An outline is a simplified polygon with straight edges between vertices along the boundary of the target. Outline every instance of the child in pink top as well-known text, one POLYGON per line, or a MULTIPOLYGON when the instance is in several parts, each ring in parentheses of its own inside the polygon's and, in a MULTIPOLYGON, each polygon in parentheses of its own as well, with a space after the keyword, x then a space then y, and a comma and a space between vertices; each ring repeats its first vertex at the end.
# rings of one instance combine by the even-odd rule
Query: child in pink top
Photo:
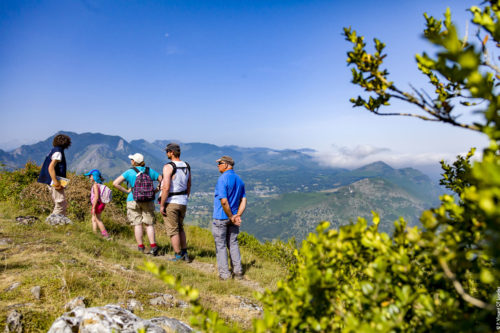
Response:
POLYGON ((103 179, 99 170, 94 169, 85 174, 85 176, 88 176, 92 183, 91 193, 90 198, 92 206, 91 208, 92 220, 92 227, 95 234, 97 231, 97 227, 99 227, 102 236, 107 239, 111 239, 110 238, 101 219, 101 214, 106 206, 100 199, 100 189, 99 184, 102 184, 103 179))

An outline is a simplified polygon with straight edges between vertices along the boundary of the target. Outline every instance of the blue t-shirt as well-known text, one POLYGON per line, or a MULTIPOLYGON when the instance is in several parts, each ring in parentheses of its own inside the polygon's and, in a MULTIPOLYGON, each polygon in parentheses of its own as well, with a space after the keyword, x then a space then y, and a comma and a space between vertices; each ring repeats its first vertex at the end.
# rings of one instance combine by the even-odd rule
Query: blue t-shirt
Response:
POLYGON ((231 169, 226 171, 220 176, 218 180, 215 189, 214 202, 214 206, 213 219, 228 219, 227 215, 224 211, 221 204, 220 200, 224 198, 227 199, 233 214, 237 213, 240 203, 242 198, 246 197, 245 190, 245 186, 243 182, 239 176, 235 172, 231 169))
MULTIPOLYGON (((133 169, 129 169, 122 174, 122 175, 125 179, 126 180, 130 187, 134 187, 137 174, 133 169)), ((149 174, 152 180, 154 181, 158 180, 159 174, 154 169, 150 168, 149 169, 149 174)), ((127 201, 134 201, 132 192, 130 192, 127 197, 127 201)), ((136 167, 140 172, 144 172, 146 168, 147 167, 137 166, 136 167)))

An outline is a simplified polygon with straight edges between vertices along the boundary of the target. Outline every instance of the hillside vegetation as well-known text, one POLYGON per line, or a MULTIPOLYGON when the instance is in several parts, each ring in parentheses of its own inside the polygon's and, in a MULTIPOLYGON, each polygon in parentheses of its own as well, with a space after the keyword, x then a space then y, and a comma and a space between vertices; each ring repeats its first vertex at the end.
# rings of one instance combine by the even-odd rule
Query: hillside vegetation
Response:
POLYGON ((108 241, 91 232, 89 195, 90 185, 85 177, 70 175, 71 185, 68 189, 69 216, 75 224, 62 226, 50 226, 44 221, 52 206, 47 190, 44 185, 33 182, 38 173, 38 168, 29 163, 24 169, 0 173, 0 249, 2 256, 2 273, 0 277, 0 327, 4 327, 8 312, 15 309, 22 313, 25 332, 46 332, 54 320, 65 312, 64 305, 77 296, 85 297, 86 306, 102 306, 108 304, 121 304, 125 307, 132 298, 142 303, 142 309, 135 310, 136 315, 145 318, 163 315, 189 323, 190 310, 181 304, 187 304, 187 299, 141 268, 147 260, 164 267, 168 273, 178 277, 186 284, 196 287, 201 291, 200 301, 203 306, 219 313, 226 323, 249 328, 253 319, 262 314, 256 310, 242 310, 239 305, 243 302, 260 306, 253 292, 275 287, 278 280, 284 278, 287 270, 286 257, 291 258, 292 247, 260 243, 250 235, 241 234, 242 256, 246 279, 242 281, 219 281, 216 271, 215 249, 210 231, 193 226, 186 229, 190 256, 194 259, 192 263, 171 263, 172 251, 162 223, 157 224, 157 242, 160 247, 160 255, 156 257, 146 256, 137 251, 131 228, 126 222, 118 195, 114 197, 115 202, 107 206, 103 215, 105 224, 114 240, 108 241), (153 305, 149 303, 158 293, 173 295, 175 299, 170 306, 153 305), (30 225, 19 224, 15 217, 36 214, 39 220, 30 225), (42 294, 41 299, 35 299, 29 290, 35 286, 41 286, 42 294), (19 286, 10 290, 17 282, 19 286))

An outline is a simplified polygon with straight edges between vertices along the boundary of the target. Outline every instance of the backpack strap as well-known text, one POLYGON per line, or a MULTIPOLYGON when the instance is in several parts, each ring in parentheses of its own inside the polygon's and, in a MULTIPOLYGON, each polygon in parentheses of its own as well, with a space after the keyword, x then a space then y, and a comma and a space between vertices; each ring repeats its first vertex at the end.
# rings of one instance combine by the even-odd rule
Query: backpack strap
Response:
MULTIPOLYGON (((173 169, 172 176, 175 175, 176 172, 178 167, 176 165, 172 160, 171 162, 167 163, 167 165, 171 165, 173 169)), ((186 162, 184 160, 184 162, 186 165, 189 172, 191 172, 190 165, 186 162)), ((180 167, 183 168, 185 167, 180 167)))
POLYGON ((184 195, 188 194, 188 191, 186 190, 179 192, 170 192, 168 195, 168 197, 179 195, 184 195))
MULTIPOLYGON (((130 168, 132 169, 138 174, 142 172, 140 171, 135 167, 130 168)), ((145 171, 143 173, 150 175, 149 174, 149 167, 146 167, 145 171)))
POLYGON ((172 161, 168 163, 167 164, 167 165, 171 165, 173 169, 172 176, 175 175, 177 168, 176 164, 172 161))

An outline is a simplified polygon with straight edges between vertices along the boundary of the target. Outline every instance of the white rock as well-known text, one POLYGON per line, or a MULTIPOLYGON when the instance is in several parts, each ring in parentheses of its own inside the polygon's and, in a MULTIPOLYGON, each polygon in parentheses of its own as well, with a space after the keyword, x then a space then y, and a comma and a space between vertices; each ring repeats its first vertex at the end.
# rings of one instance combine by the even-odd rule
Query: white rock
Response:
POLYGON ((41 297, 41 287, 39 286, 34 286, 30 291, 35 299, 39 300, 41 297))
POLYGON ((66 304, 65 304, 64 308, 66 311, 70 311, 76 308, 84 308, 86 307, 85 302, 85 297, 81 296, 77 296, 79 297, 76 297, 66 304))
POLYGON ((55 320, 48 332, 51 333, 67 333, 78 332, 82 333, 111 332, 113 331, 125 333, 130 333, 142 330, 147 333, 159 333, 174 332, 185 333, 194 331, 189 326, 175 319, 164 317, 154 318, 150 320, 145 320, 138 317, 131 312, 116 305, 107 305, 102 307, 84 308, 77 308, 64 314, 55 320))
POLYGON ((23 332, 22 319, 22 314, 17 311, 18 310, 12 310, 8 315, 6 320, 6 324, 4 332, 7 333, 13 332, 17 333, 21 333, 23 332))

